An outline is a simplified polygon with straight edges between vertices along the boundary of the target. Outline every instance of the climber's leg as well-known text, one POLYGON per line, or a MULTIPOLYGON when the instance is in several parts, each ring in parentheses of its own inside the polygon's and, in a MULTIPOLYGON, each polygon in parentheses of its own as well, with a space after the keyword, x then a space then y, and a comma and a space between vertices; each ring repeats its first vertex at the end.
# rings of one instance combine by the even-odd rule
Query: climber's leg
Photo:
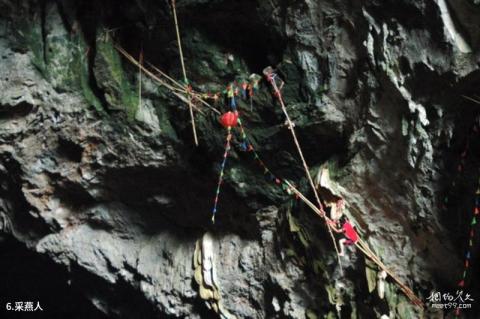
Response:
POLYGON ((352 240, 344 238, 343 238, 339 240, 340 251, 339 256, 344 256, 345 246, 348 246, 356 244, 352 241, 352 240))

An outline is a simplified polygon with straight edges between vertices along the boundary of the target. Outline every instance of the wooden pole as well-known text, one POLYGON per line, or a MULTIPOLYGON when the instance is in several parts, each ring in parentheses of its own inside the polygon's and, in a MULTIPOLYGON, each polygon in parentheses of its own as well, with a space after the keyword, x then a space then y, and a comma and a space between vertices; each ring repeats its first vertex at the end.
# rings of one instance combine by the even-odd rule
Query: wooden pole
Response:
POLYGON ((198 146, 198 139, 196 129, 195 121, 193 112, 192 99, 190 92, 185 66, 183 53, 180 34, 179 27, 176 10, 176 1, 172 0, 172 5, 173 11, 174 21, 176 32, 179 51, 180 56, 180 60, 185 83, 188 94, 188 104, 190 117, 191 121, 194 140, 195 145, 198 146))
MULTIPOLYGON (((275 79, 272 78, 270 82, 271 82, 279 101, 281 105, 282 110, 285 116, 291 133, 295 144, 303 165, 306 175, 316 199, 319 209, 325 214, 322 204, 310 173, 309 168, 304 157, 300 144, 298 140, 294 129, 294 125, 290 118, 283 100, 282 95, 275 82, 275 79)), ((334 246, 341 271, 343 272, 342 267, 339 251, 332 231, 330 226, 327 222, 327 227, 334 246)))

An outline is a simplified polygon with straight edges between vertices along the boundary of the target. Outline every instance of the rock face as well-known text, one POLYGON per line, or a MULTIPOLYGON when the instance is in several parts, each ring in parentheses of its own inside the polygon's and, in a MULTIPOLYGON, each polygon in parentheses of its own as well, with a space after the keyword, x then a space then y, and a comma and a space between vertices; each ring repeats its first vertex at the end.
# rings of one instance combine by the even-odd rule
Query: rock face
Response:
MULTIPOLYGON (((195 116, 201 146, 193 146, 187 105, 122 58, 114 46, 120 45, 137 58, 142 50, 146 60, 177 79, 182 77, 169 1, 76 1, 70 0, 20 1, 2 0, 0 6, 0 238, 4 248, 14 244, 49 261, 64 282, 66 291, 73 288, 92 308, 88 316, 98 318, 376 318, 443 318, 443 311, 412 306, 391 280, 380 281, 385 297, 380 299, 375 289, 379 269, 353 248, 342 260, 342 273, 322 219, 266 178, 249 152, 242 151, 240 134, 236 133, 227 165, 216 224, 211 224, 210 215, 225 135, 214 113, 205 108, 195 116), (205 264, 216 272, 210 295, 198 284, 196 270, 206 275, 205 264), (200 256, 212 256, 208 261, 194 261, 206 233, 209 243, 200 256)), ((286 83, 282 92, 313 175, 322 168, 329 170, 334 195, 345 199, 346 212, 368 244, 391 269, 424 300, 433 291, 453 291, 460 276, 480 163, 478 132, 480 105, 468 98, 480 100, 480 3, 476 1, 343 0, 289 1, 179 0, 177 4, 188 76, 196 91, 221 92, 233 80, 241 81, 273 64, 286 83)), ((250 107, 249 101, 239 101, 243 123, 258 153, 276 175, 294 181, 307 196, 312 196, 282 113, 266 82, 261 82, 250 107)), ((478 272, 468 273, 466 290, 479 298, 478 272)), ((76 313, 76 309, 48 308, 47 313, 76 313)), ((478 307, 462 315, 478 318, 478 307)), ((480 263, 478 249, 473 251, 472 263, 480 263)))

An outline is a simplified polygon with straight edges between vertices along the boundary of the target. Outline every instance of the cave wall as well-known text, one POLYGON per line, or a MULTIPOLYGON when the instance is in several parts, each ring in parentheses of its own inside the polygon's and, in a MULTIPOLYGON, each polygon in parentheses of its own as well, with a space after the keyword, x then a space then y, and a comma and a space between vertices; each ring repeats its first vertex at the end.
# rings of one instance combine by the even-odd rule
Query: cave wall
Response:
MULTIPOLYGON (((216 225, 211 225, 210 214, 225 134, 213 113, 196 116, 200 146, 193 146, 187 106, 146 76, 142 76, 142 105, 138 105, 138 69, 121 57, 114 47, 117 43, 137 58, 142 50, 145 59, 177 79, 182 77, 169 1, 5 1, 0 2, 0 230, 4 237, 53 262, 63 270, 70 285, 102 313, 112 318, 230 318, 376 318, 384 314, 397 318, 443 317, 443 313, 427 308, 423 312, 409 303, 390 281, 385 301, 368 292, 366 273, 370 266, 357 251, 348 252, 342 273, 322 222, 309 210, 264 177, 248 153, 242 152, 236 135, 227 168, 216 225), (194 277, 195 244, 207 232, 212 235, 223 313, 219 315, 204 301, 194 277)), ((353 220, 374 251, 424 300, 432 290, 452 289, 461 275, 469 218, 479 174, 478 122, 480 105, 463 97, 479 96, 479 1, 326 1, 185 0, 177 2, 187 70, 193 88, 206 92, 221 91, 231 81, 244 79, 268 65, 275 66, 285 80, 284 96, 312 173, 327 166, 346 204, 346 214, 353 220), (457 168, 467 142, 469 146, 461 171, 457 168)), ((293 181, 307 194, 308 186, 280 108, 264 81, 250 105, 240 101, 243 121, 260 155, 278 175, 293 181)), ((474 275, 468 279, 473 293, 479 290, 474 275)))

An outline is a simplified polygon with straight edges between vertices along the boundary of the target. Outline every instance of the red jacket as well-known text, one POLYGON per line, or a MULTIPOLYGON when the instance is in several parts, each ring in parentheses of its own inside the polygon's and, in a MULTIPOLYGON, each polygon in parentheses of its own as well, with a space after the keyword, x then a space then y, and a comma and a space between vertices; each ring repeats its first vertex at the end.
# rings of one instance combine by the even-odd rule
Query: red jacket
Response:
POLYGON ((349 222, 345 222, 343 226, 343 230, 345 234, 346 237, 355 243, 359 240, 358 235, 354 228, 349 222))

